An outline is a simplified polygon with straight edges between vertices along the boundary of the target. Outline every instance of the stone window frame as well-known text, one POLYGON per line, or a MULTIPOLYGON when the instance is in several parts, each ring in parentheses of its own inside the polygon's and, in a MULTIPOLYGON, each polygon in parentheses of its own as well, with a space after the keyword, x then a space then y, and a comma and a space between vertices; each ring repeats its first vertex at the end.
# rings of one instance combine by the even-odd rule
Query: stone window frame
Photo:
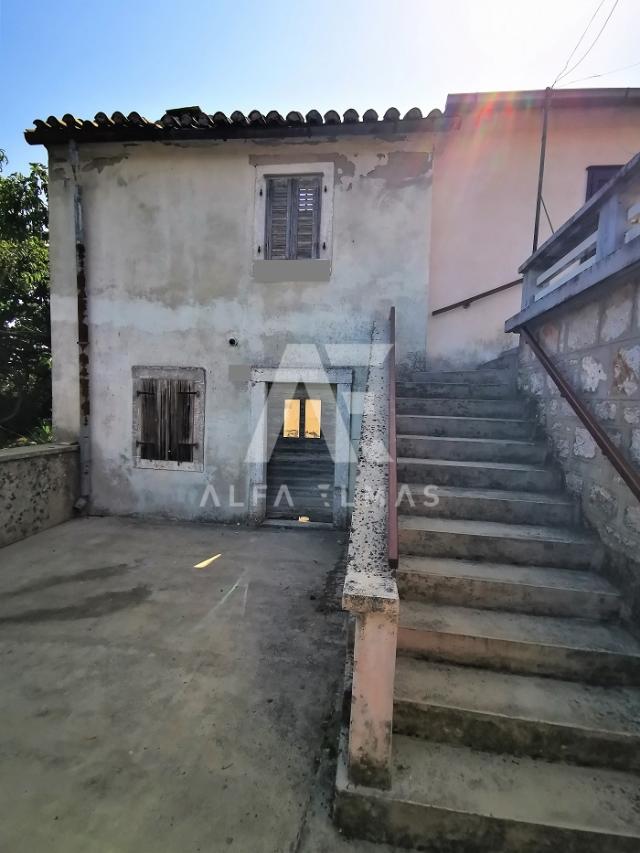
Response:
POLYGON ((329 281, 331 273, 333 242, 334 194, 335 166, 333 162, 297 162, 293 163, 255 166, 254 221, 252 254, 253 262, 253 276, 256 281, 267 283, 285 282, 316 282, 329 281), (303 176, 306 175, 321 175, 319 245, 319 257, 312 259, 277 259, 265 260, 264 254, 266 230, 267 200, 267 178, 281 176, 303 176))
POLYGON ((247 457, 249 465, 249 517, 253 523, 261 523, 266 517, 267 457, 268 436, 267 426, 268 387, 274 383, 315 385, 314 384, 336 385, 336 416, 335 443, 332 449, 334 465, 333 502, 333 525, 337 528, 346 528, 348 512, 343 498, 348 493, 351 457, 351 400, 354 371, 350 368, 311 368, 297 367, 275 368, 252 367, 250 377, 250 401, 251 439, 247 457))
POLYGON ((185 472, 204 472, 204 441, 206 374, 205 369, 199 367, 150 366, 132 366, 132 455, 134 467, 140 469, 170 470, 185 472), (150 379, 180 381, 188 381, 194 384, 198 392, 193 401, 193 427, 194 439, 193 460, 189 462, 180 462, 172 460, 151 460, 141 458, 139 450, 141 423, 141 407, 139 391, 143 380, 150 379))

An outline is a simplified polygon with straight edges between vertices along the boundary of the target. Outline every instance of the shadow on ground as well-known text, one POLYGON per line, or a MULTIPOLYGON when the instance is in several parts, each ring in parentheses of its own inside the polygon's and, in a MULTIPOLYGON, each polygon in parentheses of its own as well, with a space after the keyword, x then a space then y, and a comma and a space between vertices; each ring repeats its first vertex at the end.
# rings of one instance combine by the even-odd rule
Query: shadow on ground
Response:
POLYGON ((340 851, 382 851, 377 846, 344 841, 329 820, 336 732, 334 714, 344 663, 345 619, 338 606, 344 535, 333 531, 262 529, 96 518, 71 522, 0 550, 0 653, 3 687, 0 702, 0 849, 13 853, 201 853, 218 850, 245 853, 329 853, 340 851), (220 553, 203 569, 194 566, 220 553))

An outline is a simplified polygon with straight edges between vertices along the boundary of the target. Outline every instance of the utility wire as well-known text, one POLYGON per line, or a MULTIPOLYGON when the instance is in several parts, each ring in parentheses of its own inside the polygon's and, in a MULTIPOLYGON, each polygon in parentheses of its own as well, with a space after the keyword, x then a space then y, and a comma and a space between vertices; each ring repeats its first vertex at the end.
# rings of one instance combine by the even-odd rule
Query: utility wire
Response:
POLYGON ((599 40, 614 12, 620 0, 615 0, 605 20, 592 43, 579 60, 572 66, 558 77, 554 83, 554 84, 570 74, 581 64, 595 46, 599 40))
POLYGON ((556 77, 551 86, 552 89, 560 79, 564 75, 571 60, 577 51, 597 15, 604 4, 605 0, 600 0, 598 5, 592 16, 573 49, 569 55, 563 67, 556 77))
POLYGON ((640 62, 636 62, 629 65, 624 66, 604 72, 587 76, 587 77, 571 80, 561 85, 566 86, 609 75, 615 73, 640 66, 640 62))

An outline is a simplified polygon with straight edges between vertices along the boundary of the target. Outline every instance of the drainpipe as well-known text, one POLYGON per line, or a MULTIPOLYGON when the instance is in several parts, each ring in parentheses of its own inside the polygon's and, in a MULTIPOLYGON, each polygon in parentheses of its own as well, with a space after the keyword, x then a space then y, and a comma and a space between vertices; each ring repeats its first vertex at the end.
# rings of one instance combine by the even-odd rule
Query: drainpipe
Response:
POLYGON ((78 179, 79 159, 77 143, 72 139, 69 143, 69 158, 73 181, 73 192, 77 310, 78 342, 78 372, 80 415, 79 443, 80 463, 80 496, 74 508, 81 512, 88 510, 91 491, 90 396, 90 360, 88 306, 85 266, 85 241, 81 190, 78 179))

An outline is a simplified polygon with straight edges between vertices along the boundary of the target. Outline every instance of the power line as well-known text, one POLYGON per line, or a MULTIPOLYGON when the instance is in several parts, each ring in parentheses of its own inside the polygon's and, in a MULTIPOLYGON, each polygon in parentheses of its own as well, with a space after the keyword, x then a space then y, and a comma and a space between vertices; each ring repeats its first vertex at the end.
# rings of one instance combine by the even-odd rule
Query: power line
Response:
POLYGON ((605 0, 600 0, 598 5, 588 23, 566 61, 563 67, 556 77, 552 84, 551 88, 553 88, 562 76, 564 75, 571 60, 575 54, 600 10, 604 4, 605 0))
POLYGON ((601 77, 640 66, 640 62, 636 62, 631 64, 613 69, 608 71, 587 76, 587 77, 571 80, 561 85, 566 86, 585 81, 601 77))
POLYGON ((577 62, 557 78, 555 82, 557 82, 570 74, 581 64, 595 46, 599 40, 614 12, 620 0, 615 0, 603 24, 595 38, 587 50, 577 62))

